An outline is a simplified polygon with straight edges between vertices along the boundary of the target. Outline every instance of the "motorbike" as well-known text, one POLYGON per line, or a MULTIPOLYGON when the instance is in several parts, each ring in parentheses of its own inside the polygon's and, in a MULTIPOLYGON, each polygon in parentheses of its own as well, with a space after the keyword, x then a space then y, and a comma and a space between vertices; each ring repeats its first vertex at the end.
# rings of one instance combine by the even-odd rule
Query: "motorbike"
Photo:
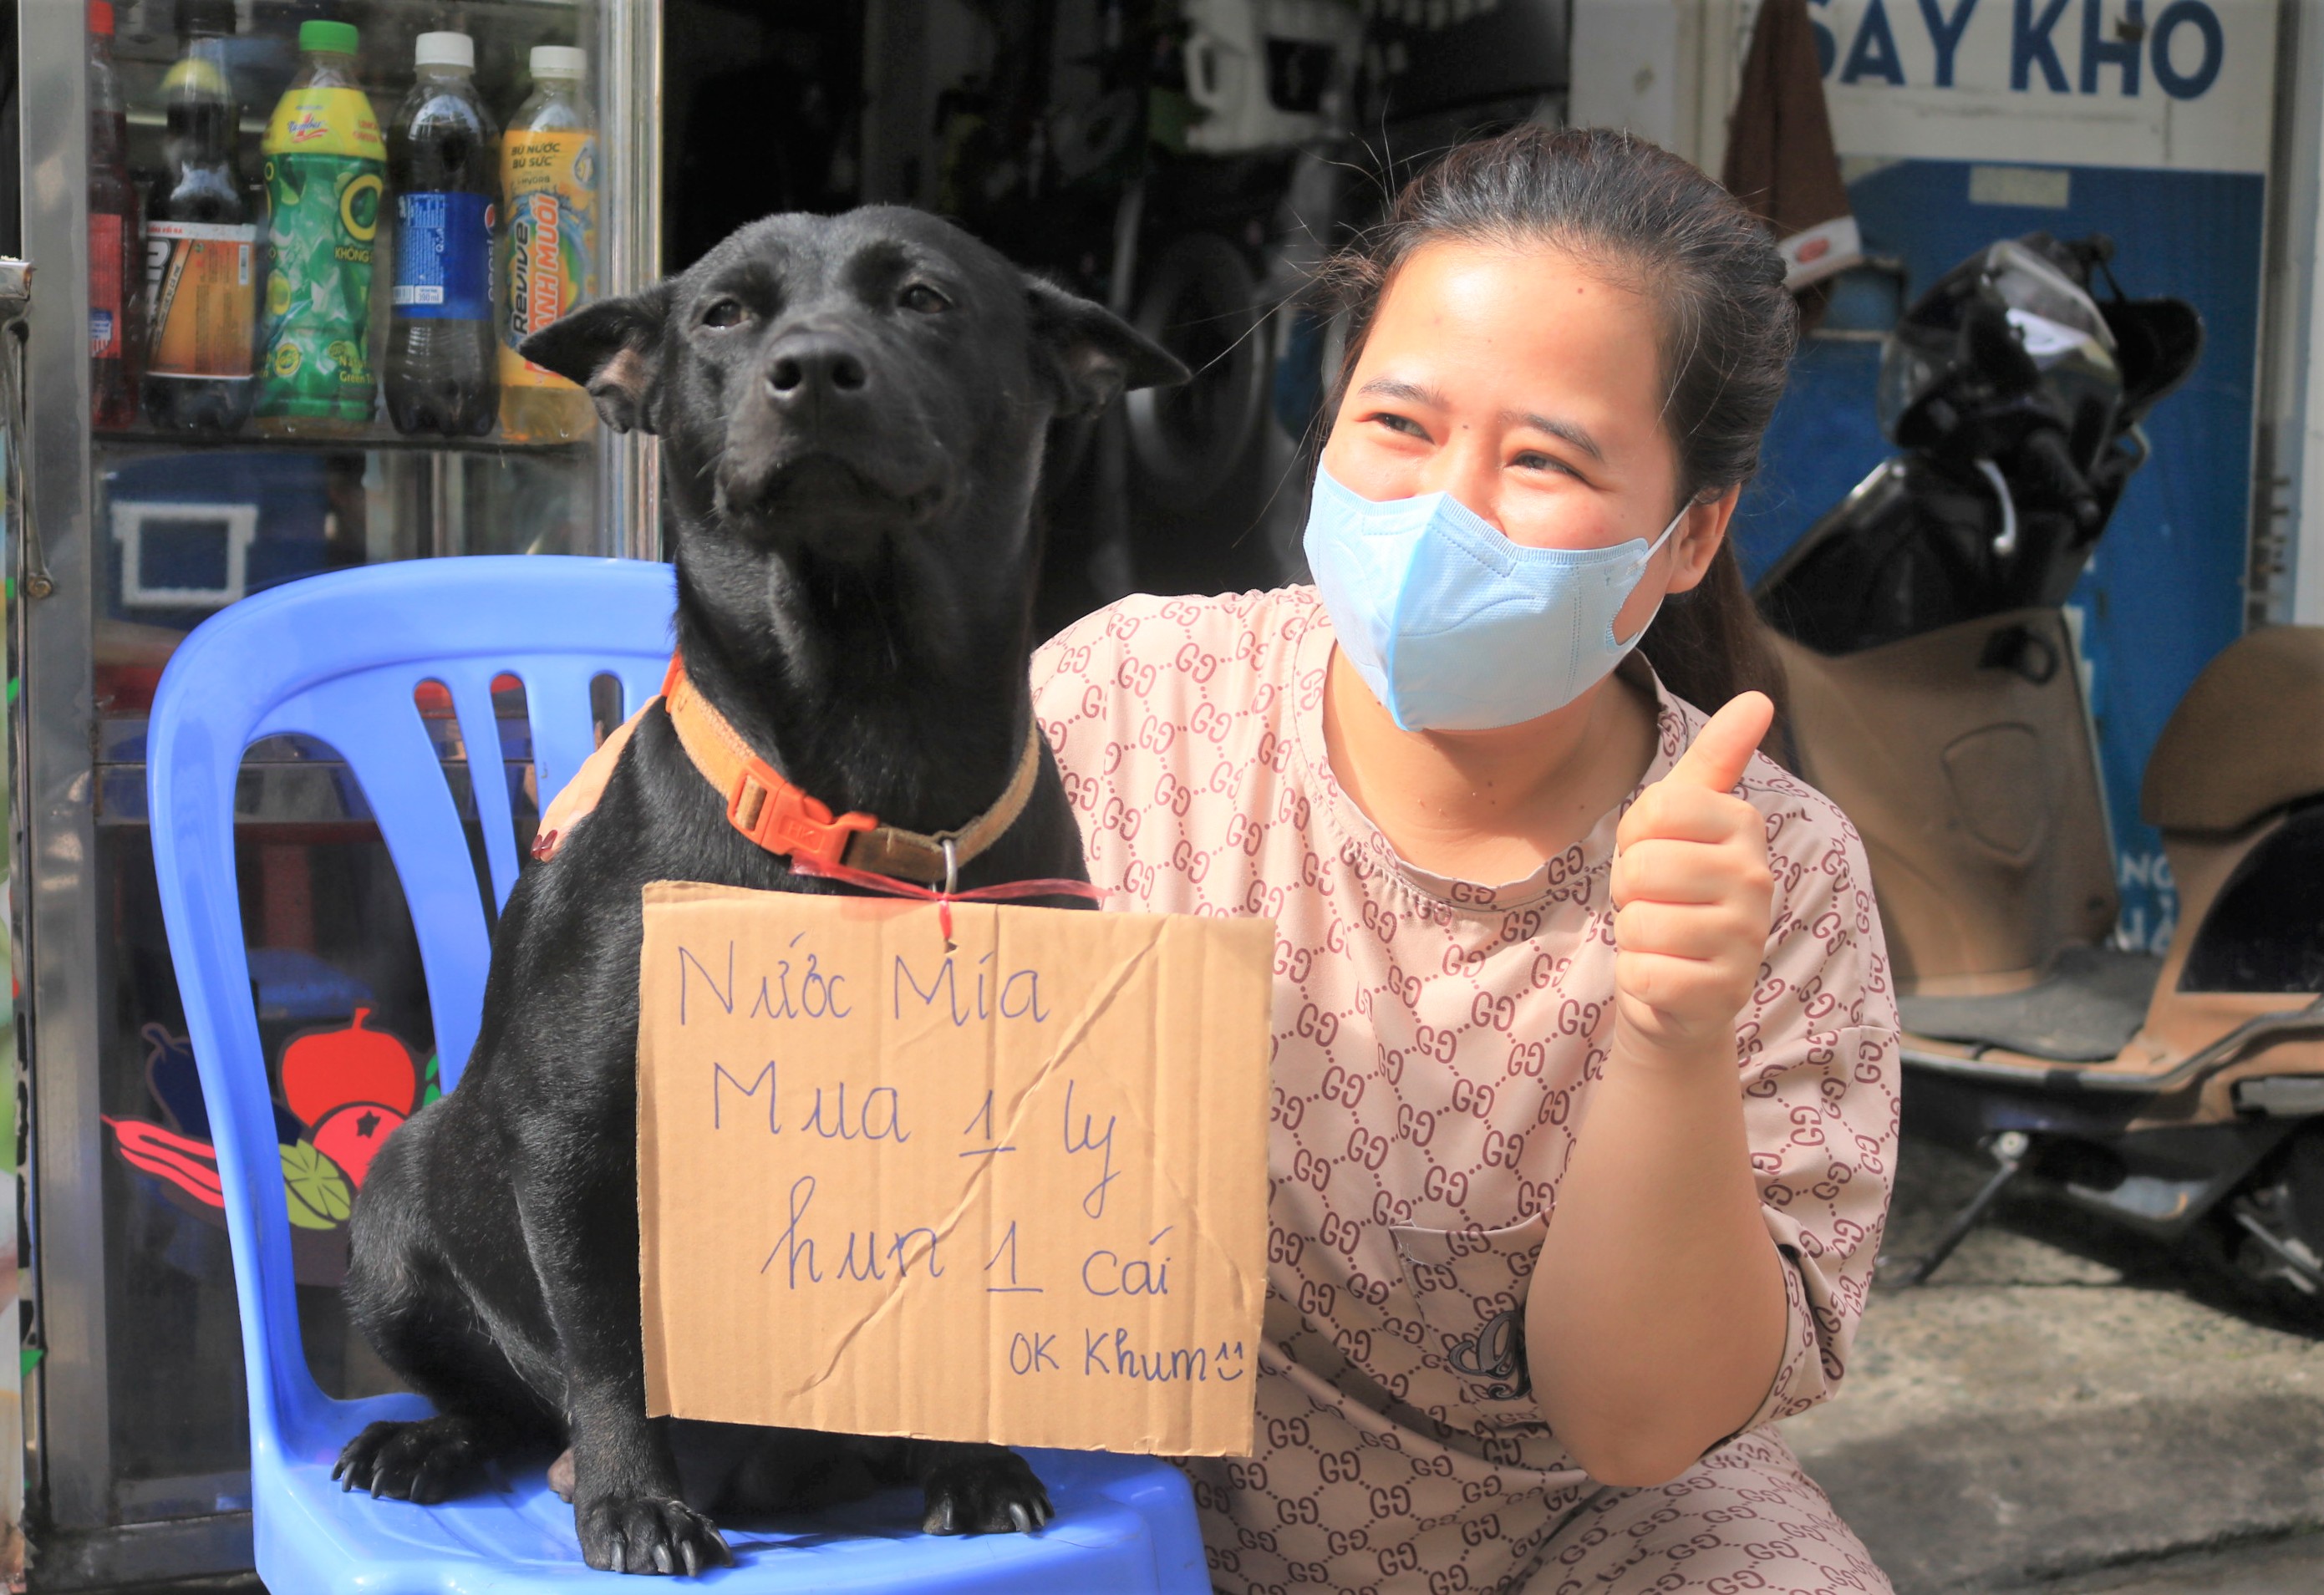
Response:
POLYGON ((2132 1230, 2210 1253, 2283 1295, 2324 1306, 2324 627, 2273 625, 2250 632, 2213 659, 2174 709, 2142 773, 2141 816, 2161 831, 2181 908, 2164 953, 2117 945, 2115 853, 2068 598, 2148 447, 2140 423, 2192 370, 2202 342, 2201 318, 2182 300, 2124 296, 2104 236, 2067 243, 2037 234, 1996 243, 1948 272, 1913 302, 1884 341, 1877 403, 1883 432, 1897 448, 1766 573, 1754 595, 1789 680, 1788 735, 1797 771, 1840 804, 1864 838, 1899 993, 1906 1130, 1991 1160, 1991 1176, 1905 1277, 1923 1282, 2009 1188, 2026 1182, 2132 1230))

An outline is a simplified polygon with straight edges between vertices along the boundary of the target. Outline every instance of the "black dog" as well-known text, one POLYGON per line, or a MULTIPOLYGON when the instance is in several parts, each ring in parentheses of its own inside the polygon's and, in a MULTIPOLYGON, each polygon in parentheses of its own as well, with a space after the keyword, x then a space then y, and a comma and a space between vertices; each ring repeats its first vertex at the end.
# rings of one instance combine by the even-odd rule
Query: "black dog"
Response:
MULTIPOLYGON (((1125 387, 1185 380, 1184 367, 1102 309, 1029 276, 949 224, 908 209, 873 207, 835 217, 775 216, 737 233, 686 273, 635 296, 592 304, 528 339, 526 356, 586 386, 608 426, 660 435, 664 506, 678 567, 676 636, 690 681, 764 761, 828 807, 927 834, 965 825, 1007 788, 1028 742, 1031 598, 1038 558, 1028 521, 1051 420, 1099 409, 1125 387)), ((634 1083, 642 885, 661 879, 807 891, 847 890, 800 873, 738 832, 659 705, 641 719, 592 816, 518 882, 497 928, 480 1034, 462 1085, 401 1129, 373 1165, 355 1214, 348 1293, 356 1321, 386 1362, 438 1406, 437 1417, 368 1427, 340 1457, 346 1484, 424 1503, 456 1494, 496 1453, 568 1443, 577 1530, 589 1565, 620 1572, 695 1572, 729 1558, 700 1488, 689 1506, 666 1424, 646 1417, 641 1341, 634 1083)), ((1052 1515, 1040 1482, 1004 1448, 743 1431, 769 1442, 742 1466, 762 1506, 815 1499, 853 1478, 910 1478, 924 1485, 930 1532, 1030 1529, 1052 1515)), ((1086 876, 1077 830, 1053 761, 1043 745, 1031 799, 995 844, 961 870, 962 885, 1086 876)))

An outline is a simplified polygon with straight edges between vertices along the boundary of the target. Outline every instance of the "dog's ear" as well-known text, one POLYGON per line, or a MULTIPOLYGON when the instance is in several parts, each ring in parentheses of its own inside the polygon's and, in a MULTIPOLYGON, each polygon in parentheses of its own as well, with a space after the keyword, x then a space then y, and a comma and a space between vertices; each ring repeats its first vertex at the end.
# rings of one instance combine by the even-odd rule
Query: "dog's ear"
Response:
POLYGON ((1102 410, 1123 391, 1185 383, 1191 373, 1179 360, 1102 307, 1068 292, 1046 280, 1028 274, 1027 288, 1035 337, 1048 355, 1062 388, 1060 416, 1092 414, 1102 410))
POLYGON ((638 294, 595 300, 525 337, 518 351, 525 358, 586 388, 604 424, 617 432, 656 431, 660 383, 660 346, 671 298, 667 283, 658 283, 638 294))

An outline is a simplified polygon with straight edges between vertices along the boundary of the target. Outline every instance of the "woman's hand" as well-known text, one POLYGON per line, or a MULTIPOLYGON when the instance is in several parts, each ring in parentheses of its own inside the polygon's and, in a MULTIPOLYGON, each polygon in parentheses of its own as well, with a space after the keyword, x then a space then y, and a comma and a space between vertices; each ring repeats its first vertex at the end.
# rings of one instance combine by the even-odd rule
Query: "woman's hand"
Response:
POLYGON ((1643 792, 1619 823, 1610 886, 1615 918, 1618 1051, 1633 1059, 1692 1059, 1713 1053, 1731 1062, 1736 1018, 1755 988, 1770 925, 1772 886, 1763 817, 1731 788, 1773 721, 1773 703, 1763 694, 1750 691, 1729 701, 1704 727, 1667 775, 1643 792))
POLYGON ((1783 1263, 1761 1211, 1735 1060, 1735 1020, 1756 984, 1771 919, 1772 888, 1762 816, 1730 790, 1773 716, 1769 699, 1754 692, 1731 700, 1702 731, 1670 773, 1642 794, 1620 823, 1612 880, 1617 949, 1613 1056, 1578 1132, 1527 1296, 1526 1332, 1540 1410, 1577 1461, 1600 1482, 1642 1487, 1674 1479, 1760 1407, 1782 1361, 1789 1315, 1783 1263))

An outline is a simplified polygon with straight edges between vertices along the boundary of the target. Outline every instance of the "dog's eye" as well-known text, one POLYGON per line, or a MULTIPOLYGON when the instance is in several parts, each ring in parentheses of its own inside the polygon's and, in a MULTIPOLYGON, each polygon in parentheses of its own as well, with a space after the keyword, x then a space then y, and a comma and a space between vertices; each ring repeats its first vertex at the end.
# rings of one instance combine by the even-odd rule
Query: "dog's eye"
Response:
POLYGON ((899 298, 902 308, 922 314, 936 314, 950 308, 950 301, 939 291, 924 283, 914 283, 906 288, 899 298))
POLYGON ((715 328, 728 328, 741 325, 749 318, 749 311, 742 302, 733 298, 716 300, 703 311, 700 323, 706 327, 715 328))

